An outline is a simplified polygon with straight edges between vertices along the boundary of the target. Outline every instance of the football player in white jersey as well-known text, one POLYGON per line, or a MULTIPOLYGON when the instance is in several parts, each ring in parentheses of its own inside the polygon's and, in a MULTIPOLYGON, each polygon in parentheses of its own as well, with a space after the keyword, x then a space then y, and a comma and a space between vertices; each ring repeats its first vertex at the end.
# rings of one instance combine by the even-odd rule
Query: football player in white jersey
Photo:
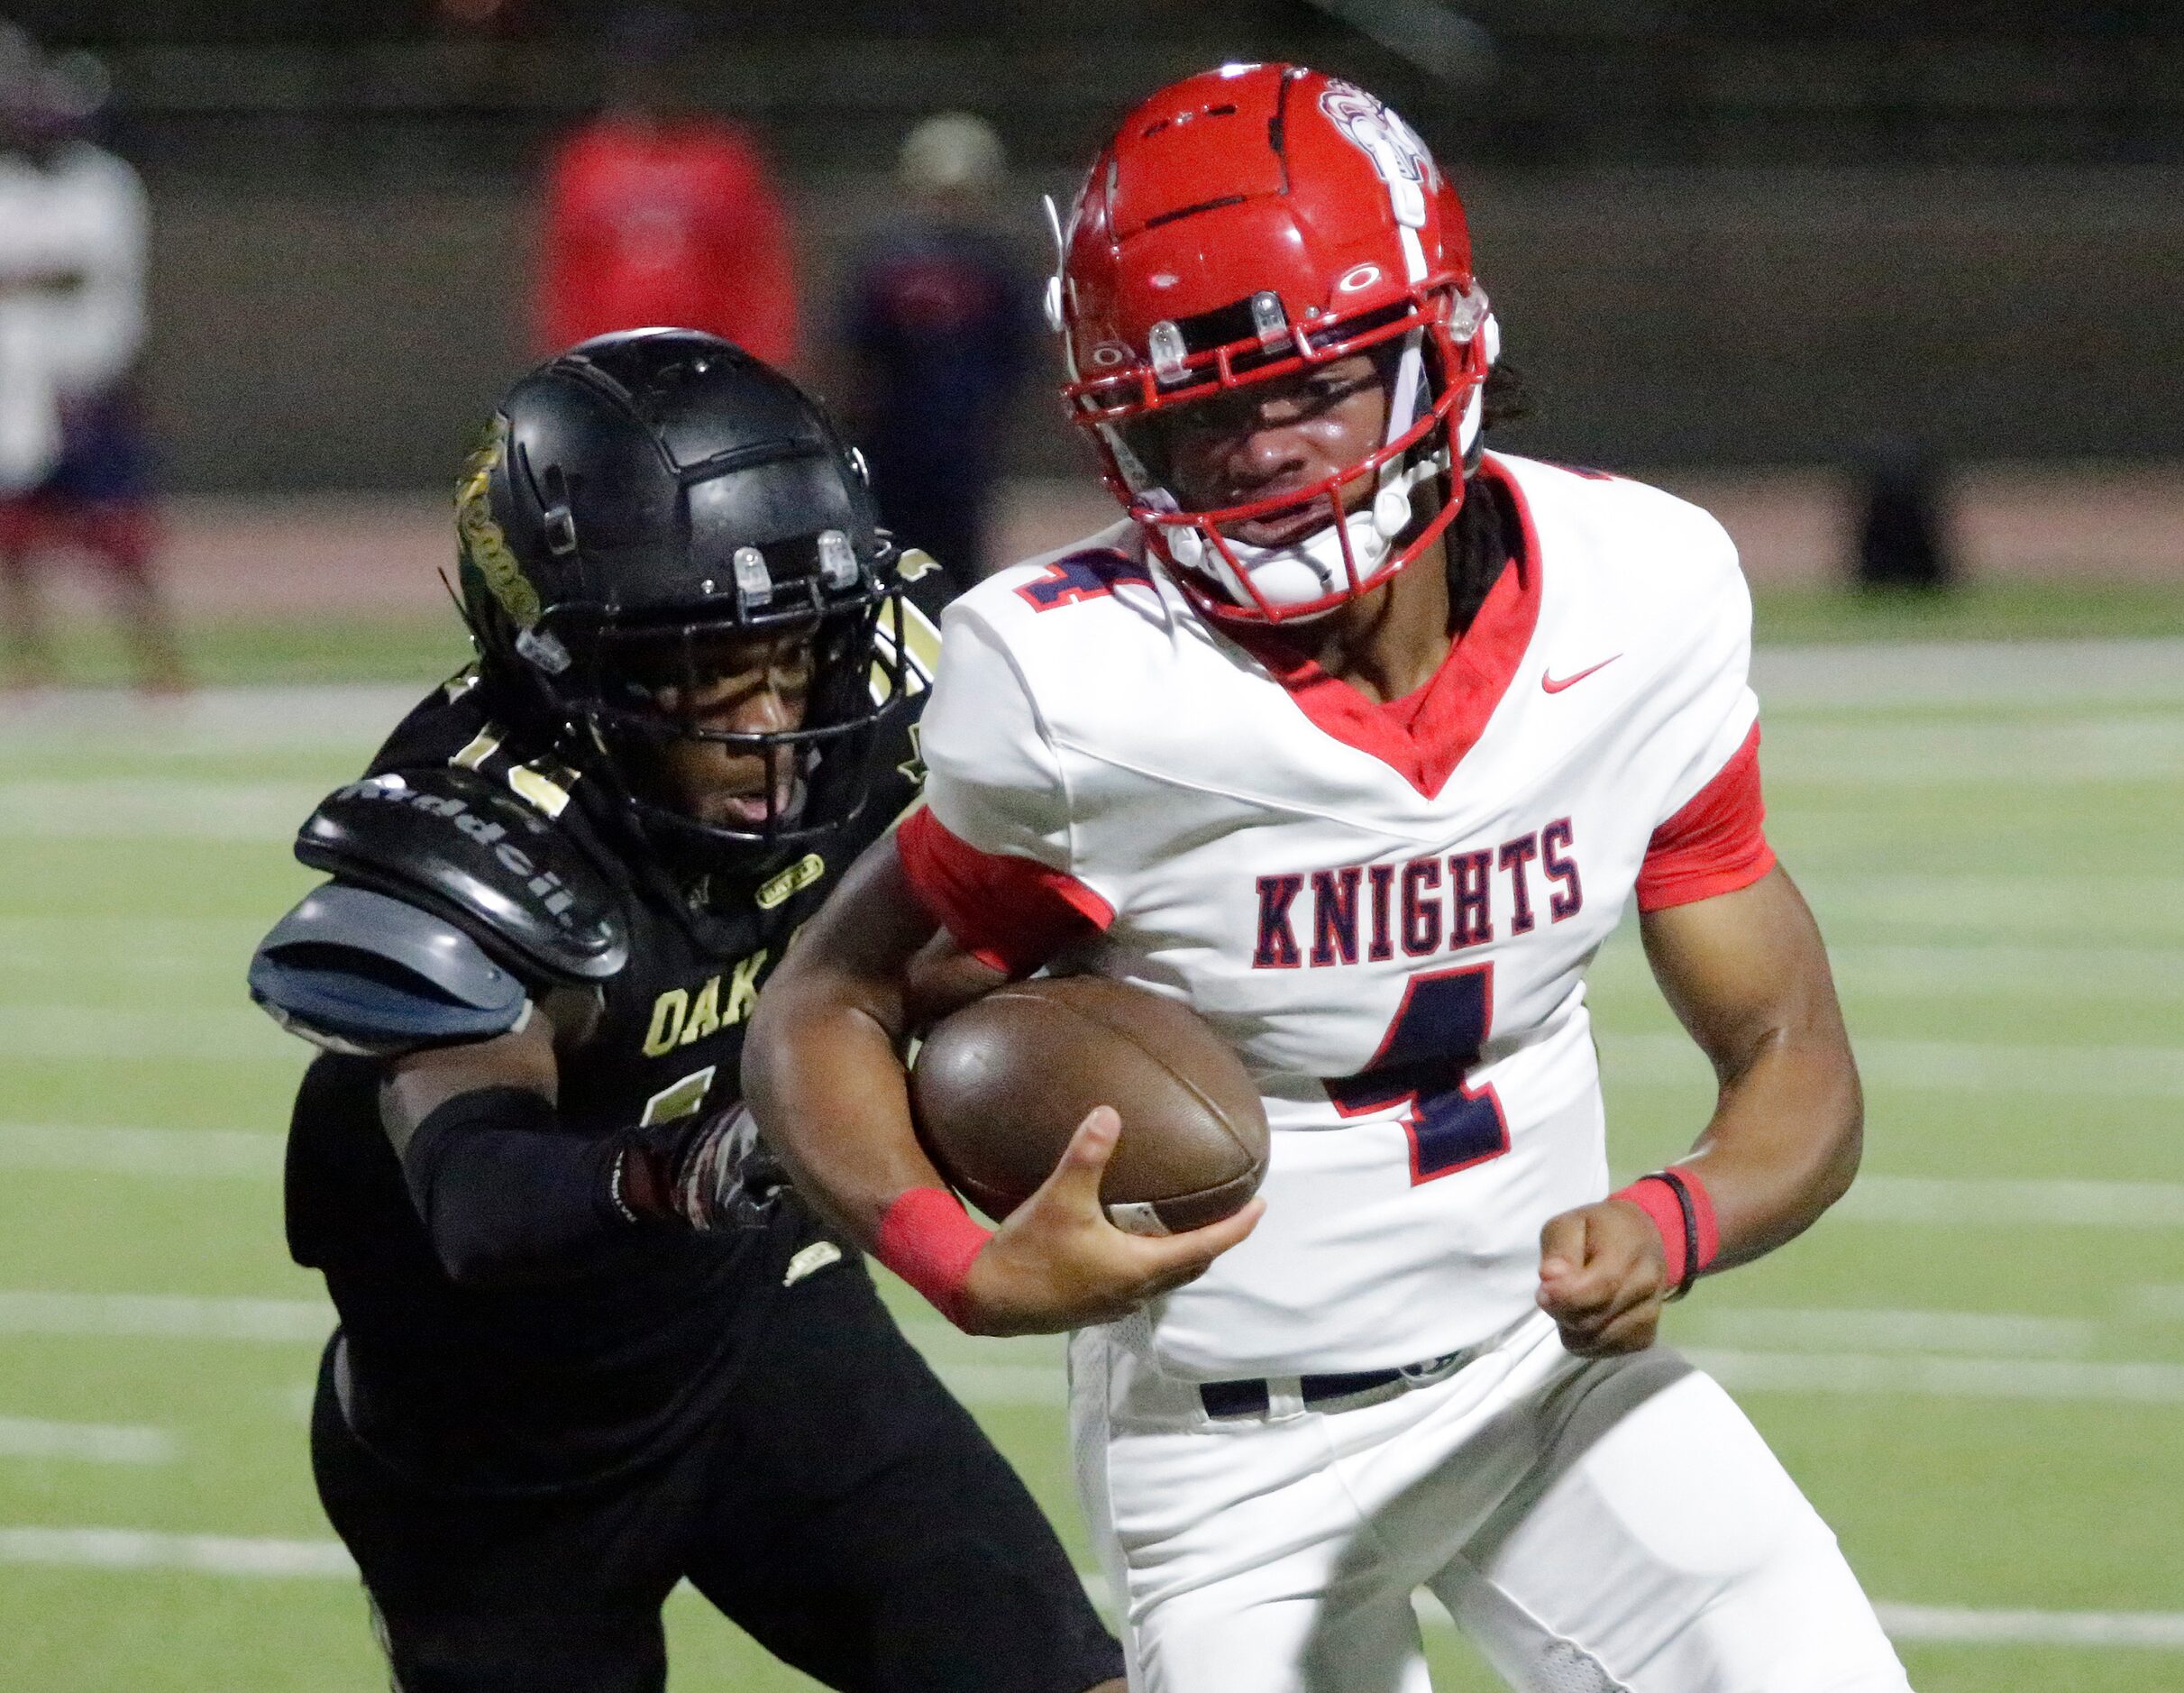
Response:
POLYGON ((5 624, 10 682, 40 686, 54 678, 54 654, 39 575, 49 555, 76 551, 102 568, 147 690, 171 693, 187 684, 174 627, 154 572, 159 526, 151 486, 150 453, 130 380, 146 333, 147 207, 143 185, 128 163, 90 142, 105 88, 104 74, 80 54, 49 62, 25 35, 0 22, 0 624, 5 624))
POLYGON ((1068 393, 1129 515, 1082 546, 1001 572, 955 602, 923 737, 929 803, 868 856, 776 975, 745 1053, 751 1099, 815 1199, 963 1327, 990 1333, 1074 1328, 1070 1377, 1081 1489, 1127 1624, 1134 1686, 1147 1693, 1412 1693, 1427 1682, 1411 1597, 1430 1588, 1513 1687, 1558 1693, 1901 1693, 1905 1676, 1828 1531, 1721 1387, 1652 1341, 1664 1301, 1798 1234, 1848 1187, 1860 1153, 1860 1090, 1817 929, 1762 835, 1748 599, 1730 540, 1704 512, 1639 483, 1485 452, 1480 436, 1497 334, 1453 188, 1403 121, 1359 88, 1293 66, 1239 66, 1185 80, 1141 105, 1095 163, 1068 219, 1052 307, 1072 371, 1068 393), (1237 1047, 1262 1089, 1274 1148, 1260 1202, 1193 1234, 1148 1240, 1111 1227, 1096 1199, 1116 1114, 1094 1111, 1047 1185, 990 1236, 950 1196, 912 1138, 898 1050, 919 1020, 1037 968, 1099 970, 1183 999, 1237 1047), (1612 1194, 1583 973, 1633 896, 1654 974, 1719 1078, 1718 1106, 1683 1161, 1612 1194))

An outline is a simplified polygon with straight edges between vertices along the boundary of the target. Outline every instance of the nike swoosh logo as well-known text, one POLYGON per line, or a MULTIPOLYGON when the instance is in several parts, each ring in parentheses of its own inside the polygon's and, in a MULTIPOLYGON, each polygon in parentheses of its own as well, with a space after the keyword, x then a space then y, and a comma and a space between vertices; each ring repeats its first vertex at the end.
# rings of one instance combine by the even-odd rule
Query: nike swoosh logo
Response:
POLYGON ((1549 674, 1543 673, 1542 685, 1546 693, 1554 694, 1564 691, 1610 664, 1622 654, 1619 654, 1565 678, 1558 680, 1549 674))

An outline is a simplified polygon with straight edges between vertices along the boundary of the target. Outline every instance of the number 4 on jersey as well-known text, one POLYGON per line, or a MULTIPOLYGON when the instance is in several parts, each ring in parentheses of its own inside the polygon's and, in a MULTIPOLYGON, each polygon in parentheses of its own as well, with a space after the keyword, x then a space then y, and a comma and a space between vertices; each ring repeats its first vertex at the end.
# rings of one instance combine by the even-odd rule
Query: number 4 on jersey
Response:
POLYGON ((1400 1007, 1369 1066, 1353 1076, 1328 1079, 1324 1084, 1338 1109, 1348 1117, 1407 1105, 1413 1185, 1463 1170, 1509 1150, 1506 1120, 1492 1086, 1476 1092, 1465 1084, 1466 1073, 1477 1063, 1490 1028, 1493 1008, 1493 965, 1489 964, 1422 974, 1410 978, 1400 1007))

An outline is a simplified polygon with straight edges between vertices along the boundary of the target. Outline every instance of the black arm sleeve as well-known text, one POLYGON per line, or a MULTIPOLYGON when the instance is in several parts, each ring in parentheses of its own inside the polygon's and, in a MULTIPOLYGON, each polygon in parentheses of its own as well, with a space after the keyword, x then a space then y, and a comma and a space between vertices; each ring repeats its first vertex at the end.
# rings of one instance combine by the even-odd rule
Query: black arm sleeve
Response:
POLYGON ((604 1136, 576 1135, 559 1130, 554 1108, 542 1095, 518 1087, 488 1087, 466 1093, 438 1105, 416 1129, 401 1158, 407 1186, 440 1261, 453 1281, 471 1286, 514 1286, 550 1281, 581 1272, 599 1245, 637 1226, 685 1230, 694 1225, 673 1200, 693 1155, 719 1139, 726 1112, 604 1136))
POLYGON ((597 1246, 632 1226, 614 1200, 615 1163, 624 1150, 622 1138, 580 1136, 559 1130, 553 1106, 539 1094, 512 1086, 471 1091, 439 1105, 416 1127, 402 1158, 407 1187, 443 1266, 458 1284, 509 1285, 551 1280, 578 1270, 597 1246))

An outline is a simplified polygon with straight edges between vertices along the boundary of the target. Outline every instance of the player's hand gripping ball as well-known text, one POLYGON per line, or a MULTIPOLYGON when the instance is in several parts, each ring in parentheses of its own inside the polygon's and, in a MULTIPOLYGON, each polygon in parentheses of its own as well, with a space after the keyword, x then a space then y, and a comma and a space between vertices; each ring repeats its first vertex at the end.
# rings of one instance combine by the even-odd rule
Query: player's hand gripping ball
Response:
POLYGON ((1265 1176, 1269 1150, 1267 1125, 1258 1092, 1234 1051, 1187 1006, 1102 976, 1034 979, 1001 987, 948 1017, 931 1032, 919 1052, 909 1081, 914 1116, 925 1151, 957 1192, 998 1222, 1028 1197, 1051 1175, 1080 1123, 1095 1106, 1112 1106, 1120 1117, 1121 1133, 1101 1181, 1101 1198, 1110 1220, 1132 1232, 1156 1234, 1192 1230, 1231 1214, 1250 1199, 1265 1176))

